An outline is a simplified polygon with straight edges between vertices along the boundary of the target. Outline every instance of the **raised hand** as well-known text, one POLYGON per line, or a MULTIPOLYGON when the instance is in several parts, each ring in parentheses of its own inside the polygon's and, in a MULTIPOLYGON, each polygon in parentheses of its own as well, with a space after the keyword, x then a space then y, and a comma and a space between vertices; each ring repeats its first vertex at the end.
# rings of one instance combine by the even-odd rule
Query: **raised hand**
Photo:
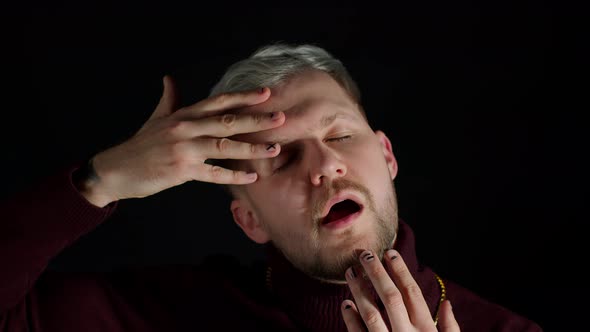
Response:
POLYGON ((222 94, 179 109, 175 109, 176 95, 173 80, 168 76, 164 76, 164 92, 154 112, 137 133, 127 141, 97 154, 93 159, 93 165, 97 176, 83 185, 81 192, 92 203, 101 207, 119 199, 145 197, 174 186, 193 180, 224 184, 245 184, 255 182, 258 174, 224 168, 204 163, 208 159, 251 159, 276 157, 280 150, 279 144, 252 144, 231 140, 227 138, 236 134, 260 131, 278 127, 284 123, 285 117, 283 112, 241 115, 228 113, 229 110, 255 105, 266 101, 270 95, 270 89, 266 88, 243 92, 222 94))
MULTIPOLYGON (((348 331, 368 331, 375 332, 388 331, 387 325, 369 291, 370 282, 374 287, 385 307, 392 331, 398 332, 415 331, 424 331, 433 332, 438 330, 436 326, 420 289, 398 252, 394 250, 390 250, 385 253, 382 264, 372 252, 367 250, 359 255, 360 268, 350 267, 345 274, 347 282, 354 298, 354 302, 350 300, 343 301, 341 308, 344 320, 348 331), (393 281, 386 270, 384 265, 392 271, 393 281), (362 271, 364 271, 368 279, 362 277, 362 271)), ((438 327, 440 331, 449 332, 461 331, 456 320, 455 320, 449 300, 445 300, 440 307, 438 327)))

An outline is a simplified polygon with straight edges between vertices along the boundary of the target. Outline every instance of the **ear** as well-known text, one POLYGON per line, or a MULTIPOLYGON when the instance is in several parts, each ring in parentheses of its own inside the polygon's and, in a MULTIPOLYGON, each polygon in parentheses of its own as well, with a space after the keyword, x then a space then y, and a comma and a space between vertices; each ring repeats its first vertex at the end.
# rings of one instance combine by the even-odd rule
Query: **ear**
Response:
POLYGON ((384 155, 390 174, 392 181, 396 177, 398 170, 398 165, 395 156, 394 156, 391 143, 389 139, 383 132, 378 130, 375 133, 381 143, 382 151, 384 155))
POLYGON ((230 207, 233 218, 236 223, 250 239, 257 243, 262 244, 269 242, 270 238, 266 230, 262 224, 257 218, 247 201, 243 199, 233 199, 230 207))

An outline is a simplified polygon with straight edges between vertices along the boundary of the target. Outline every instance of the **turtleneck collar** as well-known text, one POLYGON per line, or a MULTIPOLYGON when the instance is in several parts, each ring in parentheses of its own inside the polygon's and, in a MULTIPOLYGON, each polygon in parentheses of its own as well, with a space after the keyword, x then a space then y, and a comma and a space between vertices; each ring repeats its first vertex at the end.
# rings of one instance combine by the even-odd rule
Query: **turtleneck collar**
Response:
MULTIPOLYGON (((294 322, 305 330, 312 331, 347 331, 341 315, 340 305, 344 299, 354 299, 348 286, 344 284, 327 283, 308 276, 296 268, 274 246, 270 245, 265 248, 268 260, 267 279, 267 285, 273 295, 294 322)), ((400 219, 397 236, 393 248, 399 251, 409 269, 421 288, 432 314, 436 310, 441 293, 434 274, 429 268, 419 265, 416 254, 414 234, 408 224, 400 219)), ((376 301, 381 307, 381 311, 387 322, 387 316, 375 291, 372 290, 376 301)))

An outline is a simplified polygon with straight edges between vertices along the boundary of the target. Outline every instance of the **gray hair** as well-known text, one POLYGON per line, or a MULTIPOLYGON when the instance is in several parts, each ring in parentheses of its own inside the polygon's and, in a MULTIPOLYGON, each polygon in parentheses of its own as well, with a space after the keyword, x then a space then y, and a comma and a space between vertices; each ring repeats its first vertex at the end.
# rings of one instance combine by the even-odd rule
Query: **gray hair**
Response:
POLYGON ((360 105, 360 92, 357 85, 341 61, 336 58, 321 47, 309 44, 293 45, 282 43, 276 43, 261 47, 247 58, 235 63, 228 68, 220 80, 210 91, 210 97, 222 93, 244 91, 264 87, 275 87, 283 83, 293 76, 306 70, 313 69, 324 71, 337 81, 356 103, 360 105))

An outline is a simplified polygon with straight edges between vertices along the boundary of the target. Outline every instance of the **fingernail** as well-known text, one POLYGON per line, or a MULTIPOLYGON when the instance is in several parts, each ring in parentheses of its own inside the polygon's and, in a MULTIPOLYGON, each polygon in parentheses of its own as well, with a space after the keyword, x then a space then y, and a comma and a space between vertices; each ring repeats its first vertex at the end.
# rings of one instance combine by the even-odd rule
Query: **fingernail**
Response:
POLYGON ((247 175, 246 173, 247 179, 252 180, 256 180, 257 178, 257 173, 248 173, 247 175))
POLYGON ((269 143, 267 146, 266 150, 271 152, 276 150, 276 143, 269 143))
POLYGON ((387 255, 390 259, 391 260, 395 260, 398 256, 396 251, 392 249, 391 249, 387 251, 387 255))
POLYGON ((374 256, 372 252, 368 250, 367 250, 362 253, 361 252, 360 258, 368 262, 372 261, 374 258, 374 256))
POLYGON ((349 267, 349 271, 348 272, 349 276, 353 279, 356 278, 356 274, 353 267, 349 267))

